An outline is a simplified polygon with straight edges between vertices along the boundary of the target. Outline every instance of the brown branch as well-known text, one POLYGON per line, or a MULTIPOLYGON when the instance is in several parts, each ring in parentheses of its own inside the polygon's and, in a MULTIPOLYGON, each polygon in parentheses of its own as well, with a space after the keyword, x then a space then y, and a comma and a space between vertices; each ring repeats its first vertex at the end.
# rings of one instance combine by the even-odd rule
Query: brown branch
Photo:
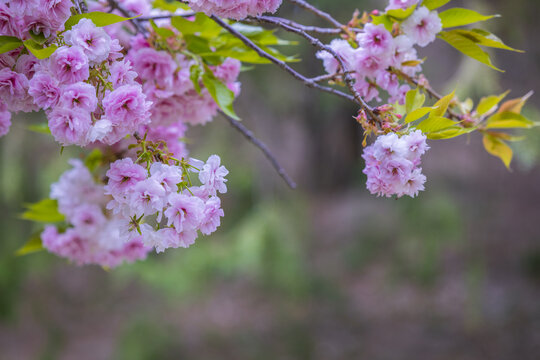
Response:
POLYGON ((292 3, 309 11, 313 13, 317 16, 327 21, 333 25, 335 27, 340 29, 344 28, 344 25, 339 22, 335 19, 329 14, 317 8, 303 0, 288 0, 292 3))
MULTIPOLYGON (((313 26, 309 26, 303 25, 287 19, 276 17, 268 16, 265 18, 274 19, 280 22, 296 28, 309 33, 328 34, 336 35, 341 33, 343 30, 336 28, 326 28, 313 26)), ((259 22, 252 18, 242 20, 242 22, 251 23, 257 23, 259 22)))
POLYGON ((261 151, 270 162, 274 168, 287 184, 291 189, 295 189, 297 185, 290 177, 270 150, 262 141, 255 137, 252 131, 247 128, 240 122, 236 120, 224 113, 220 111, 220 113, 229 123, 233 127, 237 130, 249 141, 261 150, 261 151))
POLYGON ((346 99, 350 101, 356 102, 355 98, 352 95, 344 93, 336 89, 320 85, 311 79, 304 76, 293 69, 283 61, 278 59, 267 53, 259 47, 248 38, 233 28, 217 16, 211 16, 211 19, 240 40, 247 46, 256 52, 260 56, 270 61, 278 66, 282 69, 287 72, 310 88, 314 88, 346 99))

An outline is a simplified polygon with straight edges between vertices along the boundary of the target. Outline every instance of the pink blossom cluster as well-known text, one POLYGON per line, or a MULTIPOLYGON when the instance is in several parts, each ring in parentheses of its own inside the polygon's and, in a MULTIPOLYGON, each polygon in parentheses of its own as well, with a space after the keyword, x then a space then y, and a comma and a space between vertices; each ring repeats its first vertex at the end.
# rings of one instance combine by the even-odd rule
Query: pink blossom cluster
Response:
POLYGON ((35 36, 42 35, 47 39, 58 31, 62 30, 65 22, 71 14, 71 8, 73 4, 71 0, 4 0, 0 2, 0 35, 13 36, 22 39, 30 39, 32 34, 35 36))
POLYGON ((147 169, 127 158, 112 163, 107 173, 108 183, 104 188, 106 194, 113 198, 106 206, 112 213, 125 219, 123 233, 128 239, 132 237, 138 238, 140 232, 144 244, 155 248, 158 253, 168 248, 188 247, 193 244, 198 235, 198 231, 206 235, 213 233, 220 225, 220 219, 224 214, 218 194, 227 192, 225 177, 229 171, 220 164, 220 158, 213 154, 206 163, 191 159, 187 169, 181 166, 155 163, 147 169), (202 186, 190 185, 189 172, 197 173, 202 186))
POLYGON ((118 216, 112 216, 106 211, 105 206, 107 199, 103 185, 96 183, 91 174, 80 160, 71 160, 72 169, 65 172, 60 178, 58 182, 52 185, 50 197, 57 200, 59 211, 65 215, 68 225, 67 229, 50 225, 45 228, 41 235, 43 246, 49 251, 67 259, 79 265, 90 264, 96 264, 108 267, 115 267, 125 262, 132 262, 136 260, 145 259, 151 248, 143 245, 141 236, 126 239, 120 231, 124 220, 118 216))
MULTIPOLYGON (((172 54, 166 51, 153 49, 145 38, 139 35, 132 38, 127 58, 131 61, 141 83, 145 94, 153 103, 151 110, 152 116, 152 126, 170 126, 179 122, 193 125, 204 124, 210 121, 217 114, 218 106, 202 83, 199 84, 201 91, 197 91, 190 76, 191 66, 199 66, 195 61, 179 53, 172 54)), ((211 68, 215 76, 219 79, 237 96, 240 92, 240 84, 237 79, 240 72, 241 62, 235 59, 228 58, 220 65, 211 68)))
MULTIPOLYGON (((389 68, 397 69, 408 76, 413 76, 420 72, 421 68, 415 45, 424 46, 435 40, 436 34, 442 30, 441 21, 436 11, 430 11, 425 7, 419 7, 401 25, 400 31, 394 35, 382 25, 367 23, 352 44, 348 41, 340 39, 333 40, 329 45, 336 54, 342 58, 348 70, 354 72, 355 88, 366 101, 370 101, 374 99, 381 101, 379 97, 380 89, 388 93, 390 103, 398 102, 403 105, 406 93, 411 88, 405 84, 401 84, 398 75, 389 68)), ((334 74, 342 69, 336 58, 330 53, 326 51, 317 52, 317 57, 322 60, 326 71, 330 74, 334 74)), ((417 1, 405 0, 401 1, 397 0, 390 3, 389 8, 405 8, 416 5, 417 1)))
POLYGON ((384 135, 378 137, 375 143, 365 148, 363 156, 366 163, 366 167, 363 172, 367 175, 367 189, 373 194, 389 197, 393 195, 400 197, 406 195, 413 197, 417 195, 419 191, 423 191, 426 178, 422 173, 422 169, 419 167, 421 163, 421 157, 429 148, 426 142, 426 136, 421 131, 417 130, 400 137, 396 133, 391 133, 384 135))
MULTIPOLYGON (((0 56, 0 100, 10 112, 44 110, 47 116, 49 128, 55 139, 63 145, 75 145, 84 146, 95 143, 110 145, 135 132, 142 126, 150 122, 150 110, 151 102, 147 100, 141 86, 135 79, 137 74, 133 71, 130 62, 123 58, 122 49, 117 40, 112 38, 101 28, 95 26, 91 20, 83 18, 69 30, 63 33, 63 44, 48 59, 40 60, 29 54, 22 47, 0 56)), ((0 120, 5 128, 6 117, 0 115, 0 120)))
POLYGON ((43 246, 49 251, 80 265, 93 264, 110 267, 145 258, 152 249, 161 252, 169 248, 188 247, 194 243, 199 231, 206 236, 216 231, 224 214, 218 194, 227 192, 225 177, 228 173, 217 155, 212 155, 205 163, 194 159, 190 160, 189 171, 184 167, 157 162, 152 164, 148 169, 127 158, 115 161, 106 173, 107 181, 105 185, 99 184, 81 161, 71 160, 72 169, 65 172, 51 188, 50 198, 58 200, 58 211, 65 215, 67 228, 47 226, 41 235, 43 246), (201 186, 189 185, 187 170, 198 176, 201 186))
POLYGON ((258 16, 267 12, 274 13, 282 3, 282 0, 188 0, 188 3, 193 10, 203 12, 209 16, 214 15, 221 17, 239 20, 243 19, 249 16, 258 16))
POLYGON ((82 19, 72 29, 64 33, 65 46, 60 47, 51 57, 38 65, 34 76, 29 83, 29 93, 34 99, 35 104, 46 111, 51 132, 57 141, 64 145, 74 144, 82 146, 97 142, 109 145, 116 143, 126 136, 137 131, 140 126, 150 123, 150 109, 151 103, 147 100, 140 84, 135 81, 136 74, 127 60, 123 59, 122 49, 117 40, 113 40, 102 28, 98 28, 88 19, 82 19))

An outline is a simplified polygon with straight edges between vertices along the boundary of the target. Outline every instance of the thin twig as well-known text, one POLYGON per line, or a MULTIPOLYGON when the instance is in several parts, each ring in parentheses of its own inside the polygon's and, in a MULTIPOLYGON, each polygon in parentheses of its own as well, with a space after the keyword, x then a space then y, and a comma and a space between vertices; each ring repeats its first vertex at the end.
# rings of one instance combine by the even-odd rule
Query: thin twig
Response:
POLYGON ((165 19, 169 19, 173 17, 191 17, 196 15, 196 13, 194 12, 188 12, 190 13, 173 14, 159 15, 143 17, 138 17, 137 20, 141 21, 160 20, 165 19))
POLYGON ((271 17, 260 16, 251 18, 261 22, 268 23, 279 26, 283 29, 301 36, 307 40, 315 47, 320 50, 330 53, 338 62, 344 72, 343 77, 347 86, 354 97, 357 103, 359 103, 373 121, 381 122, 377 115, 375 110, 368 105, 357 91, 354 85, 355 81, 349 71, 343 58, 329 46, 325 45, 318 39, 306 33, 306 32, 289 25, 283 23, 271 17))
MULTIPOLYGON (((321 75, 316 77, 311 78, 311 80, 318 83, 326 81, 330 81, 339 79, 340 78, 344 75, 342 72, 337 72, 339 73, 321 75)), ((350 74, 354 73, 353 71, 349 71, 350 74)))
POLYGON ((77 6, 80 14, 88 12, 87 4, 86 4, 85 0, 77 0, 76 3, 77 6))
POLYGON ((237 130, 249 141, 262 151, 265 156, 270 162, 274 168, 287 184, 291 189, 295 189, 297 185, 290 177, 270 150, 262 141, 255 137, 252 131, 247 128, 240 122, 236 120, 224 113, 220 111, 220 113, 229 123, 232 126, 237 130))
POLYGON ((217 16, 212 16, 210 18, 230 33, 242 41, 247 46, 256 52, 260 56, 269 60, 293 76, 293 77, 302 82, 308 87, 313 88, 336 95, 351 101, 356 102, 355 98, 352 95, 344 93, 336 89, 329 87, 319 85, 311 79, 304 76, 293 69, 283 61, 278 59, 267 53, 259 47, 248 38, 233 28, 217 16))
MULTIPOLYGON (((111 8, 111 10, 117 9, 123 16, 128 17, 132 17, 132 14, 128 11, 121 5, 115 0, 108 0, 109 5, 111 8)), ((130 21, 134 26, 139 33, 143 34, 147 34, 147 30, 142 26, 138 20, 139 19, 130 19, 130 21)))
MULTIPOLYGON (((406 81, 410 84, 415 86, 424 89, 429 96, 438 100, 442 99, 443 96, 437 92, 428 84, 420 84, 418 80, 406 74, 400 70, 394 68, 390 68, 390 71, 394 73, 399 77, 400 77, 406 81)), ((450 117, 459 121, 462 119, 459 115, 449 108, 448 107, 447 112, 450 117)))
POLYGON ((341 29, 345 26, 339 22, 335 19, 329 14, 317 8, 303 0, 288 0, 292 3, 309 11, 313 13, 319 17, 327 21, 337 28, 341 29))
MULTIPOLYGON (((309 26, 303 25, 293 21, 287 19, 276 17, 267 16, 267 18, 274 19, 288 25, 309 33, 327 34, 331 34, 335 35, 340 34, 343 30, 336 28, 325 28, 313 26, 309 26)), ((252 18, 242 20, 242 22, 251 23, 259 23, 252 18)))

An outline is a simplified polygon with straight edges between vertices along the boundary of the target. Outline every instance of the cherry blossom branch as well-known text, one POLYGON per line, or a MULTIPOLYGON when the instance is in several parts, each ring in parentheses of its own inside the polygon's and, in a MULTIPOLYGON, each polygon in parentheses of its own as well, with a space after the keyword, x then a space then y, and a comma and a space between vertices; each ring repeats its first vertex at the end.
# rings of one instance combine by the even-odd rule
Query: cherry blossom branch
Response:
POLYGON ((270 162, 274 168, 287 184, 291 189, 296 189, 297 185, 291 178, 280 164, 279 162, 266 145, 253 134, 253 132, 246 127, 240 122, 236 120, 224 113, 220 111, 220 113, 229 123, 232 126, 237 130, 249 141, 261 150, 261 151, 270 162))
POLYGON ((313 13, 317 16, 327 21, 337 28, 342 29, 346 27, 331 16, 331 15, 317 8, 303 0, 290 0, 288 1, 292 3, 309 11, 313 13))
POLYGON ((355 88, 354 85, 355 81, 352 77, 342 57, 334 51, 331 47, 324 44, 318 39, 306 33, 306 32, 284 23, 275 18, 263 16, 253 17, 250 18, 260 22, 272 24, 280 27, 287 31, 294 33, 303 37, 311 43, 311 45, 315 47, 319 50, 325 51, 331 54, 338 62, 341 68, 344 72, 343 77, 348 88, 353 95, 356 101, 369 116, 373 120, 382 123, 376 114, 376 110, 372 109, 364 100, 355 88))
POLYGON ((336 89, 329 87, 320 85, 311 79, 304 76, 293 69, 283 61, 278 59, 267 53, 259 47, 248 38, 233 28, 220 18, 215 16, 211 16, 211 19, 241 41, 247 46, 256 52, 260 56, 272 62, 293 76, 293 77, 302 82, 308 87, 317 89, 346 99, 350 101, 356 102, 355 98, 352 95, 344 93, 336 89))

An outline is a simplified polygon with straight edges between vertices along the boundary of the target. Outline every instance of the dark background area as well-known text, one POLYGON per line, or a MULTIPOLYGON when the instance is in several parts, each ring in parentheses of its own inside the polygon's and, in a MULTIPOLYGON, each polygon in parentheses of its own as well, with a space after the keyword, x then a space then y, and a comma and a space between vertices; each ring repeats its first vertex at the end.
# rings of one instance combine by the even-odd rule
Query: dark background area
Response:
MULTIPOLYGON (((360 128, 352 118, 356 110, 351 104, 306 88, 273 66, 260 66, 241 75, 243 90, 236 107, 245 124, 270 146, 300 187, 295 192, 288 189, 259 152, 221 119, 188 132, 193 157, 204 159, 217 152, 230 171, 229 191, 224 197, 225 216, 221 230, 209 237, 202 237, 188 250, 173 250, 108 272, 98 267, 77 267, 45 252, 19 257, 13 255, 34 230, 31 224, 18 219, 23 204, 47 197, 49 185, 66 169, 70 151, 60 155, 58 146, 49 137, 26 131, 25 126, 39 117, 18 116, 9 135, 0 141, 0 359, 130 359, 371 359, 375 360, 452 359, 537 360, 540 353, 540 129, 532 130, 524 142, 515 144, 517 156, 509 173, 499 160, 484 152, 479 135, 430 143, 431 149, 424 158, 423 170, 428 179, 426 190, 416 199, 379 199, 365 191, 360 128)), ((513 98, 538 89, 540 56, 538 42, 540 2, 531 0, 451 1, 484 12, 504 15, 483 25, 526 54, 493 51, 494 63, 507 71, 501 74, 461 56, 440 40, 420 52, 428 57, 424 71, 436 89, 447 93, 456 88, 461 99, 512 90, 513 98)), ((315 4, 346 21, 354 9, 384 8, 386 1, 313 0, 315 4)), ((307 44, 283 51, 296 52, 305 60, 294 67, 309 75, 322 74, 322 67, 307 44)), ((307 24, 321 24, 309 14, 286 4, 279 13, 307 24)), ((535 94, 525 112, 537 122, 540 98, 535 94)))

